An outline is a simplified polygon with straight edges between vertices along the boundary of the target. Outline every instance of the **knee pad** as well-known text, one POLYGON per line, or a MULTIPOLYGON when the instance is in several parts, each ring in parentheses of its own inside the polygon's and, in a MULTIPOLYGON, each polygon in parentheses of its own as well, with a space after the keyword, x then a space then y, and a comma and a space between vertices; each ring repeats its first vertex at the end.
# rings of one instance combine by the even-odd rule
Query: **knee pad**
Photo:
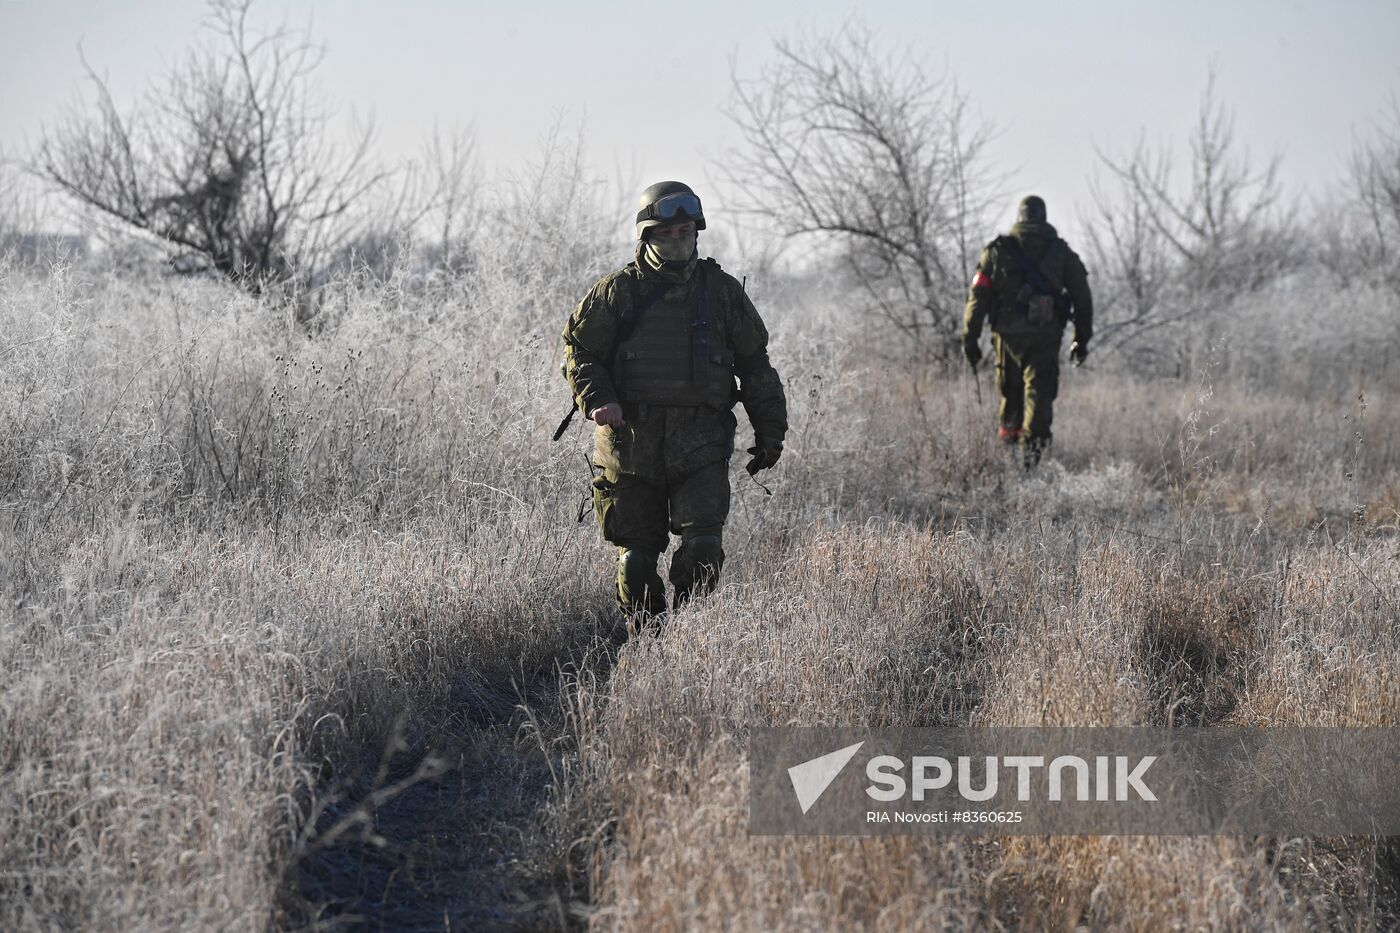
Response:
POLYGON ((724 560, 721 534, 704 534, 684 539, 672 560, 670 575, 672 583, 680 590, 689 591, 703 576, 709 589, 716 582, 724 560))
POLYGON ((718 567, 723 564, 724 556, 722 545, 722 537, 718 534, 697 535, 688 541, 683 542, 683 547, 687 548, 696 564, 718 567))
POLYGON ((642 581, 647 576, 654 573, 659 556, 659 552, 635 548, 623 548, 619 550, 618 561, 619 573, 642 581))
POLYGON ((647 610, 655 613, 665 608, 665 598, 664 585, 656 569, 659 552, 637 549, 623 549, 619 552, 617 569, 618 604, 624 611, 647 610))

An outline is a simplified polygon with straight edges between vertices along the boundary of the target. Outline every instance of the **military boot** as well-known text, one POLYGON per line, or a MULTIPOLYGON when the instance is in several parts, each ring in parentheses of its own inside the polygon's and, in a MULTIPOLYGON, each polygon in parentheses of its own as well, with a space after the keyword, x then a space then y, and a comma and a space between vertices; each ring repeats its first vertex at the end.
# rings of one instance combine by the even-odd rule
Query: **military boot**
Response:
POLYGON ((1032 470, 1039 465, 1045 452, 1051 446, 1051 437, 1027 437, 1022 447, 1022 453, 1023 467, 1027 470, 1032 470))

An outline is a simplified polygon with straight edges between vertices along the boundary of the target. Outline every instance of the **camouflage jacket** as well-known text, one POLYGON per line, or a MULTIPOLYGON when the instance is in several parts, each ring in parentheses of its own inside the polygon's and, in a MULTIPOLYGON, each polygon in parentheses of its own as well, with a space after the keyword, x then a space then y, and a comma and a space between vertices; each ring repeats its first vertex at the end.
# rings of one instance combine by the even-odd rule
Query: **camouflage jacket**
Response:
MULTIPOLYGON (((633 263, 598 280, 575 309, 564 328, 564 374, 580 411, 586 416, 605 404, 620 403, 629 425, 619 432, 600 426, 596 433, 596 460, 600 466, 626 473, 650 474, 650 462, 662 448, 676 455, 677 445, 696 448, 686 453, 706 461, 730 455, 733 433, 732 399, 719 408, 697 404, 688 414, 639 411, 614 380, 623 319, 633 319, 633 302, 647 300, 666 284, 658 275, 633 263), (655 431, 677 433, 677 438, 650 438, 655 431), (727 444, 717 440, 721 433, 727 434, 727 444), (648 425, 672 425, 649 430, 648 425)), ((734 376, 738 379, 737 399, 742 403, 756 435, 781 441, 788 429, 784 387, 767 354, 768 331, 740 283, 711 260, 700 261, 687 281, 671 286, 644 315, 656 310, 669 310, 694 299, 703 279, 715 336, 732 355, 734 376)), ((641 406, 671 409, 683 406, 641 406)))
POLYGON ((1022 222, 1013 226, 1009 236, 1015 238, 1027 258, 1033 262, 1054 290, 1067 292, 1068 303, 1050 324, 1037 324, 1028 318, 1025 295, 1036 290, 1010 248, 999 238, 988 244, 979 258, 965 310, 963 338, 975 341, 980 337, 984 321, 989 322, 993 332, 999 334, 1026 333, 1045 333, 1057 335, 1063 332, 1071 306, 1075 340, 1085 345, 1092 335, 1093 305, 1085 267, 1078 256, 1048 223, 1022 222))

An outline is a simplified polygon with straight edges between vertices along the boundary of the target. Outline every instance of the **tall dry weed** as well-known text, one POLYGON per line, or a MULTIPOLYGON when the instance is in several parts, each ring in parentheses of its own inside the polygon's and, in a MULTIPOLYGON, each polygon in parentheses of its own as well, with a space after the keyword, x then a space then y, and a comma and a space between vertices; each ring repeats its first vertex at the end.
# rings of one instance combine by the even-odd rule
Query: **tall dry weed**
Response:
POLYGON ((624 928, 1227 927, 1386 926, 1398 912, 1393 854, 1368 840, 1086 840, 762 839, 747 836, 745 739, 752 724, 1394 724, 1399 666, 1394 523, 1374 518, 1397 484, 1394 382, 1367 383, 1364 408, 1334 381, 1246 366, 1236 357, 1180 380, 1147 380, 1107 367, 1066 373, 1053 459, 1027 477, 994 444, 989 386, 961 376, 899 372, 863 355, 839 315, 765 302, 764 282, 750 287, 769 319, 794 418, 787 451, 766 493, 737 472, 724 588, 675 615, 661 634, 609 651, 611 553, 585 520, 587 433, 547 442, 566 400, 557 369, 557 329, 602 253, 543 227, 527 235, 529 276, 502 251, 493 272, 468 281, 346 281, 328 288, 314 330, 214 284, 0 269, 0 853, 0 927, 239 928, 346 922, 356 913, 415 922, 440 903, 459 918, 624 928))

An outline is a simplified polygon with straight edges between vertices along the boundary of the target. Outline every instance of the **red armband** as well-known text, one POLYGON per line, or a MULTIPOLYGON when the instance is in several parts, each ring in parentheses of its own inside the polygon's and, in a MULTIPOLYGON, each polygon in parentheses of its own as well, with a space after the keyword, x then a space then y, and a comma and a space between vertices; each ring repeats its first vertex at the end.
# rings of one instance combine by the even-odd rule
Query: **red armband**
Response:
POLYGON ((970 286, 972 289, 983 288, 987 288, 991 287, 991 280, 979 268, 975 274, 970 286))

